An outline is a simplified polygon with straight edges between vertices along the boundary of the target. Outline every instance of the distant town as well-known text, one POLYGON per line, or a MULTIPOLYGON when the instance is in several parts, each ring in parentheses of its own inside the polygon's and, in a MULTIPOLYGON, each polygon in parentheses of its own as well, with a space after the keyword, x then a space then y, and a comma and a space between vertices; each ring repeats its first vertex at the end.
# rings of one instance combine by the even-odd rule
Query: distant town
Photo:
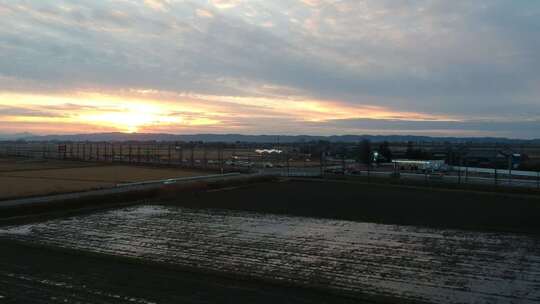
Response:
POLYGON ((100 134, 50 136, 24 136, 18 139, 0 142, 0 156, 33 159, 46 159, 109 163, 144 164, 230 172, 256 173, 283 176, 326 176, 330 175, 359 176, 413 180, 435 183, 466 184, 532 188, 539 187, 540 155, 540 143, 534 140, 519 140, 488 138, 437 138, 406 136, 341 136, 327 137, 293 136, 206 135, 135 134, 106 133, 100 134))

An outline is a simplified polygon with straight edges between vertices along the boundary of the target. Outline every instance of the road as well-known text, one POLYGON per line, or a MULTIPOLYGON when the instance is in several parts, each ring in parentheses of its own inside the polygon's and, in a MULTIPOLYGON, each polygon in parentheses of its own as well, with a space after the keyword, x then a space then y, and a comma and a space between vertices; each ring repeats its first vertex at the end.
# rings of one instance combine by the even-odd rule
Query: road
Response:
MULTIPOLYGON (((507 187, 535 188, 540 189, 540 180, 519 178, 514 177, 510 178, 506 176, 502 178, 475 176, 470 175, 466 176, 462 172, 460 177, 456 171, 449 174, 439 175, 435 175, 419 173, 405 172, 400 172, 400 179, 419 181, 434 181, 451 184, 461 184, 492 185, 496 186, 507 187)), ((301 177, 314 177, 321 176, 321 167, 301 167, 299 168, 290 168, 288 171, 287 168, 264 168, 260 172, 282 176, 301 177)), ((393 171, 369 171, 370 176, 391 178, 393 171)), ((368 176, 368 171, 361 171, 354 174, 348 173, 349 176, 368 176)), ((326 171, 331 170, 341 171, 341 166, 324 167, 326 171)))

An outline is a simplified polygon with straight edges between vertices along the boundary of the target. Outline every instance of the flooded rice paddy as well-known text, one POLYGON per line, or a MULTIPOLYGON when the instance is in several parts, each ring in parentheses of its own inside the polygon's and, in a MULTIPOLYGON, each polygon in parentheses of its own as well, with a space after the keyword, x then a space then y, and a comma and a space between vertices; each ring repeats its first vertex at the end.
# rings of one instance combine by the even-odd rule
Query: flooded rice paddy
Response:
MULTIPOLYGON (((157 262, 208 271, 238 275, 302 286, 316 287, 362 298, 397 298, 430 303, 536 303, 540 301, 540 238, 526 235, 447 230, 299 217, 283 216, 211 209, 199 210, 156 205, 134 207, 49 221, 41 223, 0 228, 0 238, 20 240, 24 242, 118 256, 132 257, 150 262, 157 262)), ((4 273, 0 275, 5 277, 14 274, 4 273)))

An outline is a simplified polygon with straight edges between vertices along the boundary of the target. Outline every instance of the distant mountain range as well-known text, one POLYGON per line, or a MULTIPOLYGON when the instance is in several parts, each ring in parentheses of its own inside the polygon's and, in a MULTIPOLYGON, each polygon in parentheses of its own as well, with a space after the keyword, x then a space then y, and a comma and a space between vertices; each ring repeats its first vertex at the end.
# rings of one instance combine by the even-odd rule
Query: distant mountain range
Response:
POLYGON ((48 141, 91 141, 95 142, 110 141, 181 141, 188 142, 192 141, 213 142, 225 142, 230 143, 239 142, 262 143, 291 143, 317 141, 344 142, 358 142, 365 139, 375 142, 389 141, 390 142, 444 142, 461 143, 465 142, 484 143, 506 143, 510 144, 531 143, 540 144, 540 139, 529 140, 488 137, 437 137, 406 135, 345 135, 323 136, 299 135, 253 135, 231 134, 197 134, 187 135, 140 133, 126 133, 114 132, 112 133, 76 134, 70 135, 49 135, 39 136, 28 133, 10 134, 0 134, 0 140, 48 141))
POLYGON ((0 133, 0 140, 16 140, 28 138, 36 136, 32 134, 27 132, 22 132, 24 133, 5 134, 0 133))

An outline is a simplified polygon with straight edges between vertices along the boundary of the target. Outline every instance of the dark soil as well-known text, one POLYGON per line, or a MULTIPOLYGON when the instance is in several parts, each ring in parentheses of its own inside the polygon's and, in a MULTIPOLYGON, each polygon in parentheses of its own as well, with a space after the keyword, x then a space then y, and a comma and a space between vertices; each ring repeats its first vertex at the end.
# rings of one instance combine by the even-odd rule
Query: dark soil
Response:
POLYGON ((193 208, 218 208, 302 216, 373 222, 386 224, 419 225, 441 228, 451 228, 496 231, 507 231, 540 234, 540 197, 536 196, 480 192, 461 190, 449 190, 424 187, 413 187, 362 183, 341 181, 303 180, 292 180, 284 182, 266 183, 252 185, 241 188, 183 195, 170 203, 193 208))
MULTIPOLYGON (((255 184, 204 187, 197 191, 167 191, 167 195, 149 199, 155 202, 195 208, 214 208, 370 222, 490 231, 509 231, 536 234, 540 234, 540 198, 534 196, 414 187, 360 183, 359 182, 290 180, 283 182, 267 182, 255 184)), ((288 287, 257 281, 247 281, 239 278, 192 272, 166 265, 137 262, 130 259, 44 247, 38 247, 0 239, 0 303, 48 303, 64 301, 86 303, 348 303, 350 300, 316 290, 288 287)))
POLYGON ((313 290, 283 287, 261 282, 240 280, 212 275, 187 272, 162 265, 146 264, 116 257, 101 255, 80 254, 80 252, 31 246, 12 241, 0 240, 0 303, 164 303, 303 303, 358 303, 349 299, 313 290))

